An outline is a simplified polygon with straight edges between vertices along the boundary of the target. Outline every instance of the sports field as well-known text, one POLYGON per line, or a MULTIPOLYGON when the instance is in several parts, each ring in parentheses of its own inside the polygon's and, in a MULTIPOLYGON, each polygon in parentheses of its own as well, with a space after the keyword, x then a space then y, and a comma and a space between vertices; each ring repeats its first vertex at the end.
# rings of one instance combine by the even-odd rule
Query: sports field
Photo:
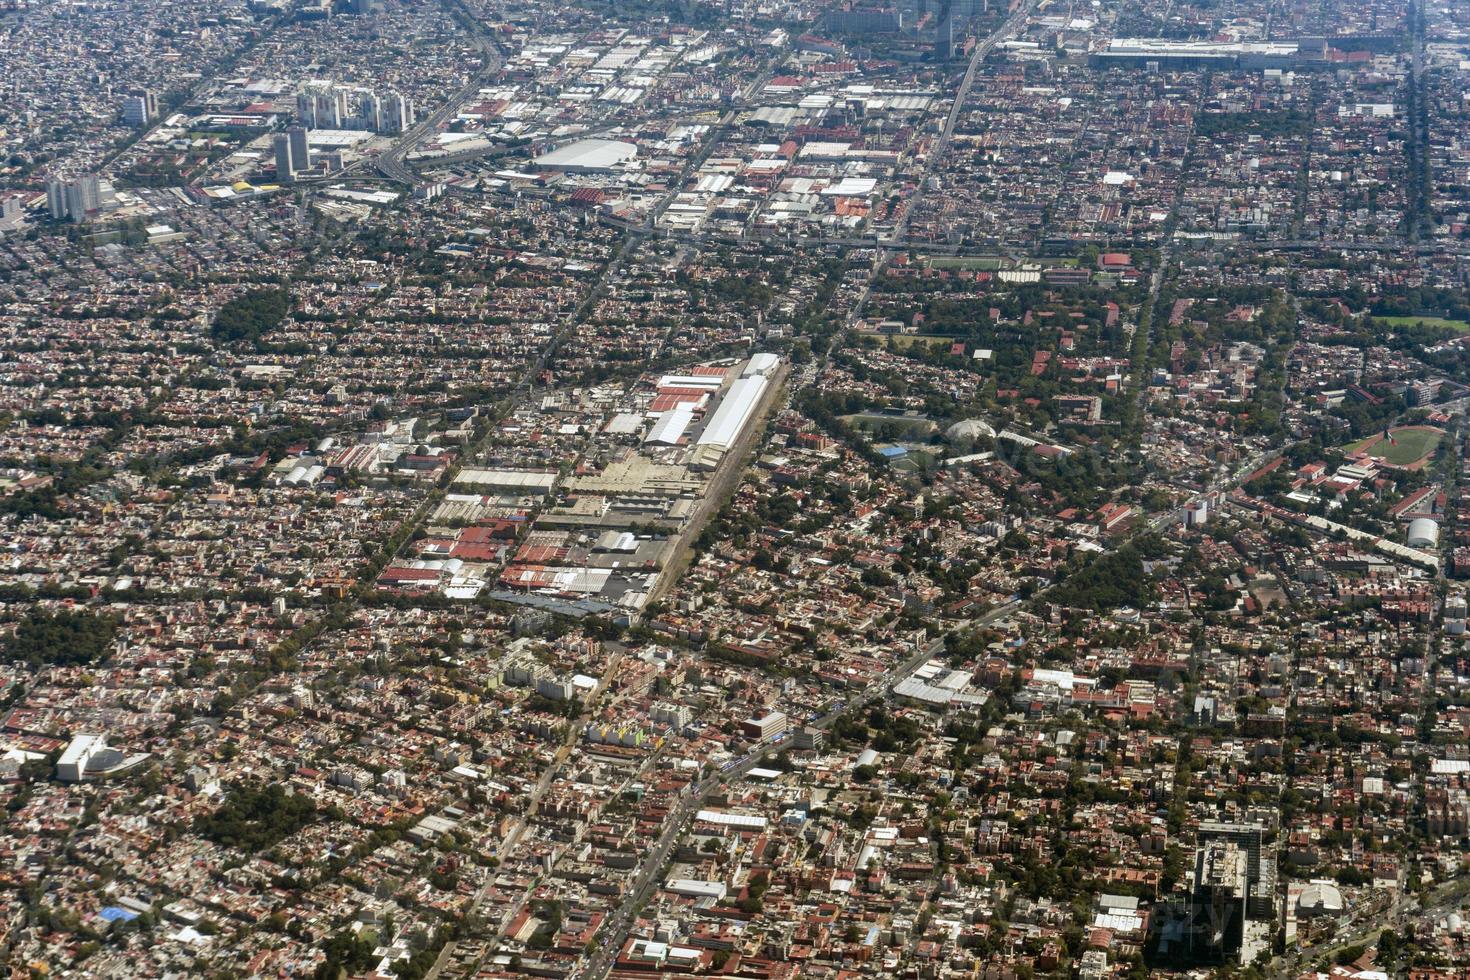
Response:
POLYGON ((1402 316, 1386 316, 1377 318, 1393 326, 1412 326, 1420 324, 1429 327, 1439 328, 1456 333, 1470 333, 1470 322, 1434 316, 1420 316, 1404 315, 1402 316))
POLYGON ((999 257, 977 256, 951 256, 929 255, 922 258, 923 264, 930 268, 945 270, 993 271, 1003 268, 1003 260, 999 257))
POLYGON ((917 343, 931 344, 937 342, 953 343, 959 338, 934 334, 886 334, 870 331, 860 331, 861 336, 874 338, 882 345, 886 345, 890 340, 898 349, 905 349, 917 343))
POLYGON ((856 413, 842 418, 856 428, 870 435, 879 431, 887 430, 906 438, 925 438, 936 428, 936 424, 930 419, 923 417, 874 413, 856 413))
POLYGON ((1345 447, 1348 453, 1365 452, 1391 466, 1405 468, 1413 468, 1427 461, 1445 434, 1442 430, 1429 426, 1409 426, 1389 430, 1391 439, 1385 439, 1383 434, 1379 433, 1345 447))

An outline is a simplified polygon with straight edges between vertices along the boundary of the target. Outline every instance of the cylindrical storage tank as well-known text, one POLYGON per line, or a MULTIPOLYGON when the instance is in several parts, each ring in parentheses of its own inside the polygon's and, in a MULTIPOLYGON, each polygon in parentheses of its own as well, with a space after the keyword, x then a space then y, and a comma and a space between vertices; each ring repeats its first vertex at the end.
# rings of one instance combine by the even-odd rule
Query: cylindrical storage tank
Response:
POLYGON ((1437 547, 1439 529, 1435 521, 1428 518, 1417 518, 1409 524, 1406 541, 1409 547, 1418 548, 1432 548, 1437 547))

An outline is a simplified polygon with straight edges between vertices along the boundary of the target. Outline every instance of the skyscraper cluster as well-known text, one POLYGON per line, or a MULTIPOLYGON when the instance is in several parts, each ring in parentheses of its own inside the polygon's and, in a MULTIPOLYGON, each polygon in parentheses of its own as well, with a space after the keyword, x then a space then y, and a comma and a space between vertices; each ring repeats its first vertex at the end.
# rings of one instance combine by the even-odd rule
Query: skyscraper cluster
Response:
POLYGON ((69 220, 73 222, 82 222, 101 208, 101 196, 99 180, 95 175, 84 175, 71 180, 52 179, 47 185, 47 203, 51 217, 56 220, 69 220))
POLYGON ((298 123, 308 129, 336 129, 365 130, 383 134, 401 133, 413 125, 414 113, 411 101, 400 93, 392 90, 382 97, 370 89, 317 81, 308 83, 297 96, 298 123))

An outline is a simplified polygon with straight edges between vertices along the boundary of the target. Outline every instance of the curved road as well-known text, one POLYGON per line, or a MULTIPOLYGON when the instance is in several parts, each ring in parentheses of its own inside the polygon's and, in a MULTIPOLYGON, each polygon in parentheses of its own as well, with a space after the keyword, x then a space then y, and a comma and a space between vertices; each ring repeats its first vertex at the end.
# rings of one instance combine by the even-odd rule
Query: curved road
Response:
POLYGON ((415 175, 405 164, 404 159, 429 133, 436 130, 453 115, 468 98, 475 94, 484 83, 495 76, 504 65, 504 55, 498 43, 473 14, 465 8, 461 0, 446 0, 446 4, 471 34, 483 53, 484 63, 478 72, 434 113, 420 121, 399 137, 387 151, 377 157, 375 166, 383 177, 413 186, 415 182, 415 175))

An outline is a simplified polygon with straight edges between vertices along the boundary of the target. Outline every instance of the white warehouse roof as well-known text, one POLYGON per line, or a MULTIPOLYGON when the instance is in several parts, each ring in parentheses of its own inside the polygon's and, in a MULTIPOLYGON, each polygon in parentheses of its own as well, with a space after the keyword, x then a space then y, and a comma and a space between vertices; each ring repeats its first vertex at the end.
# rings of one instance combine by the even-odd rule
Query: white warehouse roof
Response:
POLYGON ((775 354, 767 352, 760 352, 753 355, 742 372, 742 376, 767 375, 774 371, 780 362, 780 358, 775 354))
POLYGON ((765 817, 754 815, 739 814, 710 810, 699 810, 696 815, 696 821, 726 826, 754 829, 762 829, 768 824, 765 817))
POLYGON ((676 894, 694 897, 709 897, 717 900, 725 897, 726 888, 723 882, 688 879, 671 879, 666 886, 666 890, 676 894))
POLYGON ((694 418, 692 409, 681 404, 680 407, 661 413, 644 442, 667 445, 677 445, 694 418))
POLYGON ((461 471, 455 482, 460 485, 483 486, 533 493, 548 494, 555 484, 557 474, 553 472, 531 471, 508 469, 467 468, 461 471))
POLYGON ((538 167, 548 169, 575 170, 607 170, 637 157, 637 148, 635 144, 618 140, 588 139, 572 143, 535 158, 532 162, 538 167))
POLYGON ((662 388, 694 388, 716 390, 722 386, 724 379, 723 375, 710 376, 706 375, 681 375, 672 374, 662 376, 659 381, 657 387, 662 388))
POLYGON ((737 440, 750 420, 768 385, 767 380, 759 375, 740 379, 732 384, 697 441, 697 445, 707 445, 728 450, 737 440))
POLYGON ((613 416, 603 429, 604 433, 616 435, 630 435, 636 433, 642 426, 643 418, 640 414, 628 412, 621 412, 613 416))

